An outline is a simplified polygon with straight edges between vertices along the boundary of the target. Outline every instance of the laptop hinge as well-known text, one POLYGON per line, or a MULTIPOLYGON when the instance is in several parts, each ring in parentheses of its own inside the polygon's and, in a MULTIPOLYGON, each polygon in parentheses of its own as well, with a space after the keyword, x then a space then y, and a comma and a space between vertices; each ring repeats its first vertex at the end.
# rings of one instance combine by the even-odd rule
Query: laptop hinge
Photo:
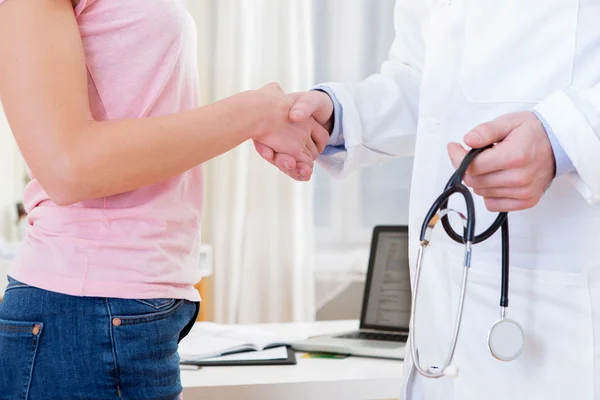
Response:
POLYGON ((391 331, 375 329, 359 329, 359 332, 370 333, 381 333, 393 335, 406 336, 408 335, 408 331, 405 332, 391 331))

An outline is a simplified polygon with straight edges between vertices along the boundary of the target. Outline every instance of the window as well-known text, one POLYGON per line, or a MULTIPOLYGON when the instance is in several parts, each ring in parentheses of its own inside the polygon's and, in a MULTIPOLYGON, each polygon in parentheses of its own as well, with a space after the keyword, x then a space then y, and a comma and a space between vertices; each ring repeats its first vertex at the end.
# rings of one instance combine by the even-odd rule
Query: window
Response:
MULTIPOLYGON (((314 217, 317 239, 317 249, 320 253, 336 251, 342 253, 352 249, 368 250, 372 229, 376 224, 406 224, 408 219, 408 207, 412 162, 411 158, 394 160, 358 171, 342 181, 331 179, 321 167, 316 168, 314 180, 314 194, 315 208, 314 217)), ((314 11, 317 15, 315 31, 316 55, 316 78, 318 82, 337 81, 358 81, 379 70, 381 64, 386 58, 394 36, 393 21, 394 0, 382 0, 375 2, 368 0, 323 1, 315 0, 314 11), (343 6, 344 13, 337 12, 343 6)))
MULTIPOLYGON (((324 306, 337 297, 349 301, 346 295, 354 283, 363 284, 367 266, 372 228, 378 224, 406 224, 408 220, 409 189, 412 170, 412 159, 396 159, 358 171, 343 180, 331 179, 323 169, 316 167, 314 177, 314 221, 316 233, 316 310, 324 310, 324 306)), ((388 53, 394 37, 393 18, 394 0, 312 0, 315 17, 315 72, 317 82, 356 82, 379 70, 388 53)))

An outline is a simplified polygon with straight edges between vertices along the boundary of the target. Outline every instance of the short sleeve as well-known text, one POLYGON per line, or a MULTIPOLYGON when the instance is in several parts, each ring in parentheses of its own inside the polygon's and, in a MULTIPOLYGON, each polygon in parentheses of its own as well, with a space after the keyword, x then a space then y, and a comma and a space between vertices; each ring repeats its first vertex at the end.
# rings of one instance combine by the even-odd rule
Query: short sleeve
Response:
MULTIPOLYGON (((75 15, 78 16, 82 13, 85 8, 95 1, 96 0, 80 0, 76 7, 74 9, 75 15)), ((7 0, 0 0, 0 5, 6 1, 7 0)))
MULTIPOLYGON (((75 15, 77 16, 81 15, 82 12, 93 3, 97 0, 80 0, 76 7, 74 9, 75 15)), ((0 2, 2 1, 4 0, 0 0, 0 2)))

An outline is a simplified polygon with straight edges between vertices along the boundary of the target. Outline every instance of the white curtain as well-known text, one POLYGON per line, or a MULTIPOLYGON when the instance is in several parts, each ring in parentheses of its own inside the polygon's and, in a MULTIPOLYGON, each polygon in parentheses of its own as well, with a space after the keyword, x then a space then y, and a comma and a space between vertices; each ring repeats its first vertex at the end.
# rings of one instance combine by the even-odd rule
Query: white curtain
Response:
POLYGON ((316 62, 315 77, 317 81, 355 82, 364 79, 369 75, 380 70, 381 64, 387 57, 394 34, 393 11, 396 0, 313 0, 314 29, 315 37, 315 56, 316 62))
MULTIPOLYGON (((205 196, 207 200, 205 216, 208 220, 204 240, 214 245, 215 321, 225 323, 304 321, 314 319, 314 235, 311 184, 294 182, 256 155, 250 142, 208 163, 206 170, 205 196)), ((249 89, 256 89, 271 81, 279 82, 286 92, 306 90, 314 83, 312 36, 312 0, 190 0, 187 4, 198 25, 199 45, 199 63, 204 104, 249 89)))
POLYGON ((16 212, 16 203, 22 201, 23 192, 26 176, 24 163, 12 135, 0 105, 0 239, 4 239, 10 241, 17 239, 16 212))
MULTIPOLYGON (((316 266, 316 305, 319 318, 329 319, 338 317, 329 311, 328 304, 337 298, 345 300, 350 286, 364 281, 368 260, 371 232, 374 224, 404 224, 408 216, 408 190, 403 190, 410 182, 411 160, 396 160, 356 172, 341 182, 333 179, 318 167, 315 176, 315 203, 320 205, 316 218, 316 239, 317 243, 316 266)), ((394 36, 393 10, 396 0, 313 0, 315 43, 315 79, 320 82, 357 82, 380 70, 382 62, 387 59, 394 36)), ((360 306, 348 311, 344 314, 359 317, 360 306)))

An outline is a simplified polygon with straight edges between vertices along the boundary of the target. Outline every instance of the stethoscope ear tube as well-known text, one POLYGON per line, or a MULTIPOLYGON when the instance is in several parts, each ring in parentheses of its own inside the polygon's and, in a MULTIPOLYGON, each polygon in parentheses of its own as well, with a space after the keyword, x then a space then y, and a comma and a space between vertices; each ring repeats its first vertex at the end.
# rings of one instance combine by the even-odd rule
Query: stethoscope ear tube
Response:
MULTIPOLYGON (((423 222, 420 235, 420 241, 423 242, 426 238, 428 228, 437 221, 434 221, 437 216, 438 212, 447 208, 448 199, 455 193, 460 193, 464 199, 467 211, 467 226, 464 228, 466 241, 471 242, 475 235, 475 223, 474 202, 471 193, 463 184, 460 183, 447 189, 438 197, 430 208, 423 222)), ((443 221, 448 219, 448 215, 443 215, 441 218, 443 224, 443 221)), ((464 243, 462 236, 460 243, 464 243)))
MULTIPOLYGON (((447 355, 446 360, 442 366, 431 366, 427 368, 423 368, 420 363, 416 339, 416 329, 417 303, 420 279, 422 271, 423 258, 426 248, 431 244, 427 236, 427 232, 431 232, 444 215, 453 212, 461 219, 465 230, 467 226, 467 217, 461 213, 454 210, 446 209, 427 217, 429 223, 424 226, 423 239, 419 247, 412 289, 411 319, 409 331, 411 346, 411 354, 413 359, 413 363, 418 372, 422 375, 429 378, 439 378, 445 376, 452 377, 456 377, 458 373, 457 367, 452 362, 457 343, 459 332, 460 332, 464 301, 460 301, 457 307, 455 323, 449 351, 447 355)), ((471 242, 465 243, 465 255, 463 269, 463 274, 461 282, 460 298, 464 300, 466 291, 467 279, 470 266, 471 242)), ((459 188, 455 190, 465 194, 459 188)))

